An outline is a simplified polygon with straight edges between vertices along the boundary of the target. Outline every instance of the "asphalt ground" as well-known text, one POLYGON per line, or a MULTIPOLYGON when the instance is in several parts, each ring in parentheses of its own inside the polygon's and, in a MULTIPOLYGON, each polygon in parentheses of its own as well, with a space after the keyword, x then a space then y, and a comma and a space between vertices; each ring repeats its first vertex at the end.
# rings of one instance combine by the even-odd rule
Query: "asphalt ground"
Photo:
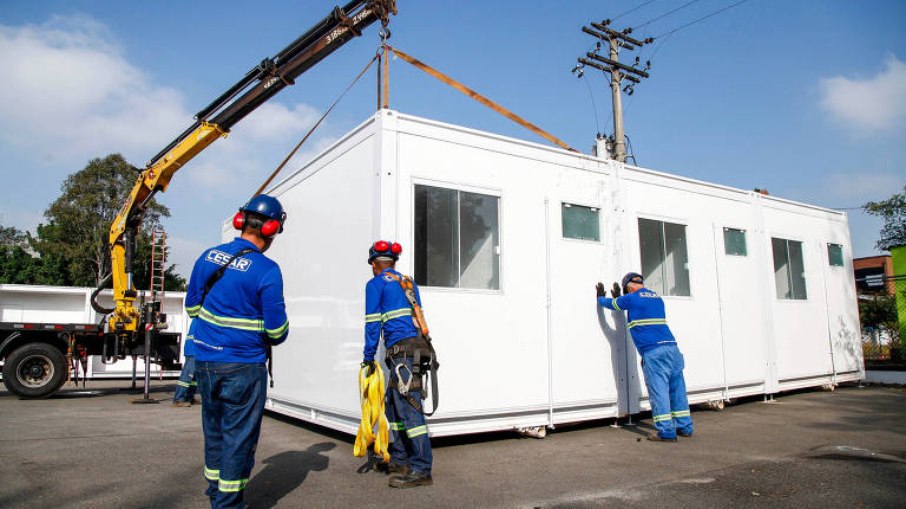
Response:
MULTIPOLYGON (((638 440, 651 430, 649 418, 634 426, 612 427, 613 421, 599 421, 555 429, 544 439, 521 438, 511 432, 434 439, 434 486, 407 490, 389 489, 385 475, 374 472, 357 473, 365 461, 352 457, 352 437, 268 413, 265 418, 254 471, 245 499, 251 508, 484 507, 552 508, 751 507, 873 507, 906 507, 906 388, 872 386, 839 388, 836 392, 810 391, 778 395, 772 404, 754 398, 729 405, 724 411, 694 410, 696 436, 672 444, 638 440)), ((136 395, 120 391, 129 381, 95 381, 82 390, 69 387, 47 400, 22 400, 0 390, 0 508, 208 508, 204 490, 200 407, 175 408, 168 405, 175 383, 157 380, 150 396, 162 403, 153 405, 130 404, 136 395)))

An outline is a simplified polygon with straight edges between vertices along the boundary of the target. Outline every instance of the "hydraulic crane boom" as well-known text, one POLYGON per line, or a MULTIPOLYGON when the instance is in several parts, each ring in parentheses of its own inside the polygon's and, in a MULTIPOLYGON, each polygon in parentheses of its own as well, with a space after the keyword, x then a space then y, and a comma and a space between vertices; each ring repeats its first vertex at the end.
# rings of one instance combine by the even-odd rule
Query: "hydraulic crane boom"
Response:
POLYGON ((109 238, 112 267, 111 275, 99 286, 104 286, 112 276, 116 308, 105 308, 96 303, 97 290, 92 297, 92 306, 99 312, 108 314, 108 331, 123 336, 132 336, 147 319, 141 317, 134 305, 137 295, 133 282, 133 258, 137 233, 145 210, 152 197, 159 191, 165 191, 172 177, 180 168, 217 139, 226 135, 231 127, 287 86, 292 85, 297 77, 354 37, 361 35, 362 30, 376 21, 380 21, 385 30, 391 14, 396 14, 395 0, 352 0, 342 7, 335 7, 329 15, 273 57, 265 59, 246 73, 244 77, 196 115, 195 122, 149 161, 121 208, 110 229, 109 238))

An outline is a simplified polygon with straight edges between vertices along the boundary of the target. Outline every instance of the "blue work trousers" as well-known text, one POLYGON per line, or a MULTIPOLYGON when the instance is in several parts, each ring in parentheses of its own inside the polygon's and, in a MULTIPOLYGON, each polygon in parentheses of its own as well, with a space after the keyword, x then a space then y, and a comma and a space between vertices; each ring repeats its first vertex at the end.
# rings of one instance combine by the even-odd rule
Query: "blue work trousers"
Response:
POLYGON ((195 374, 195 356, 187 355, 179 378, 173 400, 175 402, 192 402, 197 389, 197 384, 195 374))
MULTIPOLYGON (((408 464, 414 473, 431 476, 432 452, 426 421, 422 411, 414 407, 398 389, 398 382, 401 376, 404 384, 412 378, 412 358, 404 355, 390 357, 388 364, 390 371, 390 383, 386 390, 385 411, 390 426, 391 442, 388 448, 391 456, 391 462, 397 464, 408 464), (397 366, 400 366, 398 377, 397 366)), ((421 390, 409 390, 408 394, 412 399, 421 404, 421 390)))
POLYGON ((254 464, 254 457, 260 432, 267 387, 267 370, 264 363, 230 363, 197 361, 196 374, 202 399, 202 424, 205 442, 204 448, 205 458, 204 474, 209 483, 206 492, 214 509, 243 507, 243 495, 254 464))
POLYGON ((658 436, 667 439, 675 439, 678 432, 684 435, 691 435, 693 431, 693 426, 686 393, 686 388, 683 375, 684 363, 683 355, 675 345, 664 345, 642 354, 642 366, 650 401, 652 416, 658 436))

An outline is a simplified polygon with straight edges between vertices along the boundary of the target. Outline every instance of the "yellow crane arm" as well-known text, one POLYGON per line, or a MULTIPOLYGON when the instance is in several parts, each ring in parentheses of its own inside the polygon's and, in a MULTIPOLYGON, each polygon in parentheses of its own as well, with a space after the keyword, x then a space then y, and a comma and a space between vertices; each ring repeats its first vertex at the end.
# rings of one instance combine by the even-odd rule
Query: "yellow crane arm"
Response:
POLYGON ((109 236, 115 307, 108 321, 111 330, 135 331, 138 320, 138 313, 134 305, 136 294, 130 269, 132 254, 129 246, 132 239, 124 239, 125 233, 135 231, 129 227, 137 228, 146 207, 153 195, 159 191, 165 191, 173 175, 185 164, 217 139, 226 136, 227 132, 214 124, 202 121, 192 132, 180 141, 163 157, 141 172, 130 194, 124 203, 111 226, 109 236))
POLYGON ((155 194, 166 189, 173 175, 185 164, 217 139, 226 135, 235 124, 285 87, 293 84, 296 78, 354 37, 361 35, 363 29, 379 20, 386 31, 390 15, 397 14, 395 0, 351 0, 342 7, 335 7, 330 14, 273 57, 265 59, 248 71, 244 77, 196 115, 196 122, 154 157, 140 175, 110 228, 109 239, 112 272, 92 295, 91 303, 95 310, 108 315, 109 331, 126 335, 136 332, 146 319, 141 318, 134 305, 137 295, 133 282, 132 259, 134 254, 136 237, 145 210, 155 194), (113 281, 115 308, 105 308, 97 303, 97 294, 111 277, 113 281))

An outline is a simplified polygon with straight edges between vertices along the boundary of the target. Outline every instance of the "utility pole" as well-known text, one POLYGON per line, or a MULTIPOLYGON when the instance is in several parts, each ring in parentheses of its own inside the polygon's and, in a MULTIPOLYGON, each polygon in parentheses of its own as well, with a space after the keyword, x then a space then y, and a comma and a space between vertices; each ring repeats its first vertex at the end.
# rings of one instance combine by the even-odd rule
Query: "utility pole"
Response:
POLYGON ((581 31, 598 39, 595 51, 586 53, 586 58, 578 58, 579 64, 572 69, 578 78, 584 74, 584 67, 590 67, 609 74, 611 79, 611 89, 613 109, 614 133, 611 156, 617 161, 625 163, 627 156, 623 123, 622 100, 622 92, 632 95, 635 85, 640 83, 640 79, 649 77, 650 62, 646 62, 646 66, 642 69, 636 68, 640 64, 639 57, 635 57, 635 63, 631 66, 620 63, 619 54, 621 48, 629 51, 633 51, 642 46, 653 42, 653 38, 638 40, 630 36, 633 28, 628 28, 622 31, 616 31, 609 27, 611 20, 607 19, 599 23, 593 21, 590 26, 583 26, 581 31), (598 52, 606 41, 609 52, 609 58, 601 56, 598 52), (621 88, 623 80, 629 81, 629 84, 621 88))

